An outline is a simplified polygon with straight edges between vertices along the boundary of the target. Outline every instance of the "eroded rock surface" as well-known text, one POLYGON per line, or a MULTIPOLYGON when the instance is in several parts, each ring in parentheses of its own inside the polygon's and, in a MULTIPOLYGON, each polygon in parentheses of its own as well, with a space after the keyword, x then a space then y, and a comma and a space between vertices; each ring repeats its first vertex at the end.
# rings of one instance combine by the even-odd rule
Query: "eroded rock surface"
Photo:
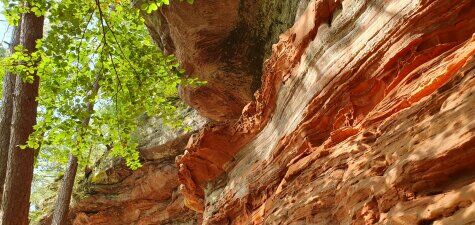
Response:
MULTIPOLYGON (((240 115, 243 107, 254 98, 253 93, 259 87, 263 61, 269 55, 272 43, 277 42, 278 36, 292 25, 298 12, 309 0, 296 1, 292 0, 279 1, 265 0, 232 0, 228 1, 204 0, 197 1, 192 5, 178 1, 171 1, 171 6, 162 8, 154 13, 144 15, 149 30, 155 42, 168 54, 175 54, 182 63, 189 75, 207 81, 207 86, 192 88, 182 88, 181 93, 183 99, 205 116, 216 121, 235 121, 240 115)), ((142 142, 141 156, 144 161, 143 167, 136 171, 131 171, 119 160, 103 160, 91 173, 91 178, 84 184, 86 188, 85 198, 74 202, 70 216, 70 222, 75 225, 136 224, 201 224, 201 215, 185 207, 183 196, 178 190, 178 169, 174 161, 175 156, 182 154, 190 135, 178 135, 183 132, 171 132, 157 118, 146 118, 147 126, 142 127, 138 134, 142 142), (164 140, 170 140, 162 145, 164 140)), ((193 127, 201 127, 206 120, 193 114, 187 123, 193 127)), ((48 217, 42 223, 48 225, 48 217)))
POLYGON ((264 58, 270 53, 271 45, 277 41, 279 35, 293 24, 299 6, 306 5, 307 0, 276 0, 200 0, 191 5, 183 1, 171 1, 171 6, 165 6, 151 14, 144 14, 145 21, 153 38, 157 44, 169 54, 174 54, 180 60, 188 75, 207 82, 206 86, 194 87, 181 87, 181 96, 184 101, 199 111, 201 115, 216 121, 234 120, 239 117, 244 106, 253 100, 253 94, 260 86, 262 66, 264 58))
POLYGON ((208 125, 194 136, 181 136, 160 146, 141 150, 144 167, 133 172, 118 163, 103 171, 107 174, 90 186, 89 197, 77 203, 72 211, 71 220, 75 225, 124 224, 351 224, 443 225, 475 224, 475 2, 471 0, 289 0, 282 1, 256 0, 199 0, 193 5, 173 1, 172 5, 146 17, 150 32, 162 49, 177 55, 191 75, 209 81, 207 86, 182 90, 182 97, 204 116, 223 123, 208 125), (271 55, 267 53, 275 39, 291 23, 293 28, 282 34, 271 55), (259 85, 263 59, 270 56, 263 67, 262 86, 253 98, 253 93, 259 85), (187 151, 174 162, 174 157, 182 153, 188 141, 187 151))
POLYGON ((199 224, 201 219, 200 215, 185 207, 183 197, 178 190, 178 171, 174 162, 175 155, 182 154, 190 134, 186 134, 162 145, 151 148, 140 150, 143 163, 142 167, 135 171, 128 169, 124 163, 116 163, 107 168, 102 169, 104 175, 100 176, 96 174, 97 178, 93 178, 85 187, 88 197, 82 199, 73 206, 70 213, 70 223, 74 225, 128 225, 132 224, 145 225, 165 224, 186 225, 199 224))
POLYGON ((475 84, 475 2, 470 0, 366 0, 312 0, 307 9, 291 29, 282 35, 264 69, 263 84, 254 101, 246 106, 239 121, 206 127, 191 139, 186 153, 178 159, 180 181, 187 206, 203 214, 203 224, 446 224, 475 224, 475 84))

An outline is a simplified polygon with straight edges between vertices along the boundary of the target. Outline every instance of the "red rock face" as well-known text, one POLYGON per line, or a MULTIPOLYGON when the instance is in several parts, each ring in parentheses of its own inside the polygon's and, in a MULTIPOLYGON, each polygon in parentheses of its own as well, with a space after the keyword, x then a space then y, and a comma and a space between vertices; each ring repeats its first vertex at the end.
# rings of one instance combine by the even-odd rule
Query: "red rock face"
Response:
POLYGON ((239 0, 226 1, 204 0, 191 4, 175 2, 162 10, 170 28, 170 35, 176 48, 174 54, 179 58, 188 74, 208 82, 204 87, 182 87, 180 94, 182 99, 199 111, 203 116, 220 121, 238 117, 243 106, 252 100, 252 92, 251 88, 252 76, 247 76, 246 71, 238 68, 237 63, 227 62, 239 57, 226 57, 226 49, 223 45, 233 45, 231 38, 233 30, 238 24, 238 14, 239 0))
POLYGON ((238 122, 209 126, 191 138, 186 153, 177 160, 186 206, 203 213, 203 224, 453 224, 475 224, 475 70, 475 2, 470 0, 384 0, 361 1, 357 0, 318 0, 312 2, 294 26, 282 36, 265 65, 262 88, 256 95, 256 100, 246 106, 238 122))
POLYGON ((270 45, 277 40, 277 36, 290 27, 294 20, 298 5, 298 1, 292 0, 283 0, 276 2, 272 0, 199 0, 190 5, 184 1, 171 1, 171 4, 151 14, 144 14, 145 21, 153 38, 158 45, 168 53, 173 54, 178 58, 189 77, 196 78, 202 81, 206 81, 206 85, 197 87, 186 86, 180 87, 180 97, 192 107, 199 111, 201 115, 216 121, 222 121, 236 120, 240 117, 243 107, 254 99, 253 94, 260 85, 262 65, 266 53, 270 52, 270 45))
POLYGON ((104 185, 104 187, 98 189, 97 193, 75 205, 72 213, 74 214, 73 225, 82 225, 137 224, 144 225, 175 223, 180 222, 192 224, 198 223, 195 214, 184 208, 182 196, 176 193, 177 183, 177 171, 175 167, 165 163, 153 165, 147 162, 140 170, 135 172, 124 181, 119 184, 113 185, 104 185))
MULTIPOLYGON (((87 197, 74 204, 70 212, 70 224, 77 225, 128 225, 132 224, 141 225, 172 224, 199 224, 201 220, 200 216, 185 206, 183 197, 178 190, 178 170, 173 161, 174 156, 182 153, 189 135, 184 135, 162 145, 141 151, 143 162, 142 167, 135 171, 131 171, 123 163, 113 166, 105 171, 104 179, 97 180, 82 187, 88 191, 87 197)), ((49 224, 47 218, 42 224, 49 224)))

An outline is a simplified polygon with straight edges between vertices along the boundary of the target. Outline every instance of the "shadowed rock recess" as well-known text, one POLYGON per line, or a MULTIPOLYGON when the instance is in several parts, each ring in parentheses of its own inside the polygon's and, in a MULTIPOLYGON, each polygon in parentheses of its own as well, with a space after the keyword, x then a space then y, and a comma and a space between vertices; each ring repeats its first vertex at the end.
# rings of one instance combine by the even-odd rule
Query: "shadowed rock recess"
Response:
POLYGON ((300 5, 304 5, 308 0, 299 1, 295 0, 200 0, 190 4, 178 1, 172 1, 171 5, 160 9, 150 14, 144 14, 145 22, 155 42, 169 54, 173 53, 179 59, 189 75, 207 82, 207 85, 199 87, 181 87, 181 98, 204 116, 216 121, 224 121, 238 119, 244 106, 253 100, 253 94, 260 86, 263 62, 265 57, 269 55, 272 43, 277 42, 278 36, 293 24, 300 5))
POLYGON ((142 151, 142 158, 148 158, 140 170, 133 172, 126 170, 116 184, 95 185, 95 194, 75 205, 72 215, 75 225, 124 224, 293 224, 317 224, 472 225, 475 221, 475 0, 279 0, 195 0, 193 6, 173 0, 171 5, 144 17, 152 37, 161 48, 176 55, 190 75, 208 81, 207 86, 181 89, 181 97, 204 116, 219 123, 210 123, 193 135, 188 134, 155 149, 142 151), (171 152, 164 160, 160 149, 171 152), (179 154, 175 165, 171 158, 179 154))

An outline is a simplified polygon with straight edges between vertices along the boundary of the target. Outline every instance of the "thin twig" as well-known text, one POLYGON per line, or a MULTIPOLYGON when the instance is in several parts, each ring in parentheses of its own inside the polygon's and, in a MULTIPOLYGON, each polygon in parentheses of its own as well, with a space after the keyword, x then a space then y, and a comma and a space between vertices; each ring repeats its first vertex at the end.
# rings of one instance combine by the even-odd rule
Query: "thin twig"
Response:
POLYGON ((6 36, 9 31, 10 27, 10 25, 8 25, 6 30, 3 35, 1 43, 5 43, 5 44, 9 45, 9 48, 11 44, 5 41, 6 36))
MULTIPOLYGON (((116 112, 117 128, 117 132, 120 133, 119 113, 118 108, 118 98, 119 90, 122 90, 122 86, 120 78, 118 74, 114 60, 112 55, 110 51, 108 53, 117 79, 117 89, 115 95, 115 106, 116 112)), ((109 46, 107 45, 106 32, 106 27, 103 22, 107 23, 107 22, 101 9, 99 0, 95 0, 97 6, 99 11, 101 26, 103 31, 103 35, 104 47, 109 46)), ((120 142, 123 140, 121 140, 121 136, 119 133, 118 137, 120 142)), ((112 32, 110 28, 108 29, 112 32)), ((117 44, 120 46, 118 43, 117 44)))
POLYGON ((118 41, 115 33, 112 29, 111 25, 108 23, 106 19, 104 19, 105 23, 106 23, 107 27, 111 32, 116 43, 119 49, 123 59, 128 63, 134 72, 134 74, 136 78, 139 83, 139 86, 142 86, 142 82, 139 75, 137 74, 139 74, 133 65, 127 57, 126 57, 124 52, 122 48, 120 43, 118 41))
MULTIPOLYGON (((77 48, 77 68, 76 75, 75 79, 76 87, 79 87, 79 74, 81 69, 80 68, 80 56, 81 48, 83 40, 85 37, 86 32, 89 25, 92 20, 95 10, 96 9, 93 9, 88 20, 87 21, 86 25, 83 30, 81 35, 80 42, 77 48)), ((77 89, 76 90, 77 92, 77 89)))
POLYGON ((78 63, 77 67, 78 69, 78 73, 79 73, 80 53, 81 48, 83 40, 85 37, 86 31, 89 25, 92 20, 95 10, 95 8, 91 13, 89 18, 83 31, 82 30, 82 35, 80 39, 80 42, 77 48, 77 59, 78 63))
MULTIPOLYGON (((116 114, 117 126, 118 132, 119 134, 120 132, 120 127, 119 118, 118 101, 118 96, 119 90, 122 90, 122 85, 116 69, 116 67, 111 53, 109 51, 109 56, 111 60, 115 74, 116 74, 117 82, 117 89, 115 95, 115 106, 116 114)), ((119 135, 119 139, 121 142, 121 138, 120 134, 119 135)))
POLYGON ((97 6, 99 11, 100 17, 101 26, 103 31, 103 41, 105 46, 107 46, 107 45, 106 32, 107 34, 106 29, 104 23, 104 18, 102 10, 100 6, 100 4, 99 0, 95 0, 97 6))

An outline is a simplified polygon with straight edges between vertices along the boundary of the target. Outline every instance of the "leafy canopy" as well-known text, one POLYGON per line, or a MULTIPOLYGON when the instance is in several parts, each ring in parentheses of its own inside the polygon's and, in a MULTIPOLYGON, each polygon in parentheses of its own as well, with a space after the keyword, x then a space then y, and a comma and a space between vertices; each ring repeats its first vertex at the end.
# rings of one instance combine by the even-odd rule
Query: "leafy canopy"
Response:
MULTIPOLYGON (((105 155, 124 158, 128 166, 133 169, 140 167, 139 156, 137 150, 138 140, 133 134, 138 128, 138 117, 144 114, 162 118, 165 123, 176 127, 182 125, 178 111, 181 106, 177 91, 177 85, 197 85, 202 84, 196 80, 184 79, 184 73, 174 56, 167 56, 153 43, 140 16, 140 10, 150 13, 162 6, 170 4, 170 0, 146 0, 138 5, 128 0, 1 0, 7 8, 3 13, 12 25, 18 24, 22 13, 31 12, 46 18, 45 37, 37 42, 38 51, 28 56, 22 46, 16 46, 16 52, 8 57, 2 57, 0 65, 19 75, 24 82, 31 82, 36 73, 40 78, 40 83, 38 115, 35 131, 30 137, 27 146, 41 150, 37 159, 37 167, 35 174, 36 190, 46 187, 45 180, 52 182, 66 162, 68 153, 72 153, 79 158, 80 165, 85 168, 94 160, 105 155)), ((34 207, 39 206, 39 198, 32 197, 34 207)), ((0 79, 5 73, 1 70, 0 79)))
MULTIPOLYGON (((5 49, 1 46, 0 47, 0 60, 2 60, 6 57, 7 53, 7 50, 5 49)), ((5 71, 6 73, 5 69, 0 69, 0 78, 4 77, 5 75, 5 71)), ((3 94, 3 85, 0 85, 0 96, 4 95, 3 94)))
MULTIPOLYGON (((131 134, 137 129, 137 117, 144 113, 150 116, 158 116, 171 125, 179 125, 177 114, 177 86, 191 84, 197 82, 182 79, 183 72, 174 57, 164 55, 153 43, 140 16, 139 9, 133 8, 130 1, 106 0, 87 0, 83 1, 71 0, 29 0, 29 7, 22 1, 13 1, 3 0, 9 7, 5 14, 11 23, 18 23, 19 14, 31 11, 38 15, 46 15, 48 23, 46 37, 36 44, 40 50, 28 56, 20 45, 16 49, 16 53, 2 61, 9 69, 19 74, 25 82, 31 82, 36 71, 41 80, 38 123, 35 127, 35 132, 30 138, 28 145, 33 148, 61 149, 61 153, 72 152, 81 159, 89 162, 90 148, 106 149, 112 156, 125 158, 128 166, 135 170, 140 166, 136 141, 131 134)), ((169 4, 168 0, 158 0, 145 2, 140 6, 150 12, 160 6, 169 4)), ((52 155, 42 151, 41 156, 52 155)), ((51 157, 64 158, 55 154, 51 157)))

